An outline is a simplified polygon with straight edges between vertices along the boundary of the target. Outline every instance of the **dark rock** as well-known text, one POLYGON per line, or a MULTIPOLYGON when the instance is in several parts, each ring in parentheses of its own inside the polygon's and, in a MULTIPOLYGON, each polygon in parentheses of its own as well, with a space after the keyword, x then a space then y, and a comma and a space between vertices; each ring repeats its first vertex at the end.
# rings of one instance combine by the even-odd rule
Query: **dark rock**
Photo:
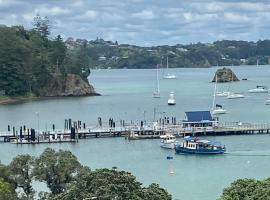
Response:
POLYGON ((213 79, 212 82, 216 82, 216 78, 217 78, 217 82, 221 82, 220 83, 224 82, 239 81, 239 80, 235 74, 230 68, 224 68, 226 67, 222 68, 217 70, 213 79))
POLYGON ((68 73, 66 77, 64 77, 60 74, 52 74, 50 78, 46 82, 44 86, 39 90, 39 95, 43 97, 48 97, 69 96, 89 96, 94 95, 96 96, 100 94, 96 93, 92 85, 91 85, 86 81, 83 80, 79 75, 73 74, 69 74, 68 73))

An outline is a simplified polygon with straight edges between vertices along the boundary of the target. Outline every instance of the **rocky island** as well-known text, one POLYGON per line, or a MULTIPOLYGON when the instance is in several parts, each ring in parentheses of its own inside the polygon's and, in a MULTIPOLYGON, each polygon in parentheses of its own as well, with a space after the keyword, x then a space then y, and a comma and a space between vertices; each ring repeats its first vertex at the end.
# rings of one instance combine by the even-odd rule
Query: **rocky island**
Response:
POLYGON ((216 82, 217 81, 219 83, 226 82, 239 81, 239 80, 235 74, 230 68, 224 68, 226 67, 219 69, 217 70, 213 79, 212 82, 216 82))
POLYGON ((86 96, 99 95, 94 89, 94 87, 87 81, 90 74, 90 64, 85 44, 75 49, 69 49, 62 39, 60 35, 51 39, 49 28, 46 19, 37 16, 34 20, 34 29, 27 30, 21 26, 16 26, 10 27, 4 26, 0 26, 0 97, 0 103, 7 103, 31 99, 37 99, 45 97, 80 96, 86 96))

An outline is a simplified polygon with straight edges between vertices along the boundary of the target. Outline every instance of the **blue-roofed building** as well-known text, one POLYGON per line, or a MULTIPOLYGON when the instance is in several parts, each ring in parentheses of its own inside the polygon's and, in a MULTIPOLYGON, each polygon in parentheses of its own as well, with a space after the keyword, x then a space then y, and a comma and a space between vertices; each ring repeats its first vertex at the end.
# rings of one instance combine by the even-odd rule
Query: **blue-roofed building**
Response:
POLYGON ((212 117, 210 111, 192 111, 190 112, 185 112, 185 120, 183 120, 183 125, 185 128, 188 127, 212 127, 215 121, 212 117))

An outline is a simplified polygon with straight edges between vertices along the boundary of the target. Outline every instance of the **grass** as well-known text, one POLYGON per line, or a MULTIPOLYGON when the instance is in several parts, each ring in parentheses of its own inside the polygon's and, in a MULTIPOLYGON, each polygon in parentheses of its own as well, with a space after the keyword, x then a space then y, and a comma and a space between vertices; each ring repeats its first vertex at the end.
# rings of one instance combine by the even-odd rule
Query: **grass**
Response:
POLYGON ((24 94, 26 95, 10 96, 0 96, 0 104, 5 104, 17 102, 27 100, 38 98, 35 94, 29 92, 29 93, 24 94))

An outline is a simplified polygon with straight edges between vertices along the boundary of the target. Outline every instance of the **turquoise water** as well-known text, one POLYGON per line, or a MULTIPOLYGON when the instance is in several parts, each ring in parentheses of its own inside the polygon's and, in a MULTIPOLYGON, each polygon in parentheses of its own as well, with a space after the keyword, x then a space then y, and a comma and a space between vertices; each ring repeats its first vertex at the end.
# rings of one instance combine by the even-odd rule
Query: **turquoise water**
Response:
MULTIPOLYGON (((270 159, 270 135, 253 135, 251 136, 233 136, 210 138, 220 141, 227 146, 228 154, 220 156, 197 156, 175 155, 172 151, 161 149, 158 144, 158 140, 127 141, 123 138, 114 138, 81 140, 78 144, 59 144, 25 145, 0 144, 0 157, 2 163, 9 163, 14 156, 24 153, 39 155, 47 146, 57 149, 64 149, 71 150, 79 159, 82 163, 92 168, 111 167, 116 166, 120 169, 131 171, 144 184, 155 182, 168 189, 175 199, 188 200, 206 200, 215 199, 222 193, 222 189, 238 178, 245 177, 264 178, 269 177, 270 159), (174 176, 169 174, 170 163, 166 159, 166 155, 173 155, 172 165, 175 172, 174 176)), ((50 128, 53 122, 58 129, 63 127, 65 118, 81 119, 89 124, 95 124, 99 116, 105 119, 111 117, 118 119, 140 120, 145 117, 148 121, 153 120, 154 107, 158 110, 157 117, 170 116, 176 116, 178 120, 184 118, 184 111, 197 110, 208 110, 212 104, 214 84, 210 82, 217 68, 208 69, 169 69, 179 77, 175 80, 160 80, 162 98, 158 99, 151 98, 155 87, 155 70, 108 70, 92 71, 90 79, 97 91, 104 95, 100 97, 61 98, 8 105, 0 105, 0 130, 5 131, 8 124, 17 126, 24 124, 31 127, 50 128), (170 91, 175 91, 177 105, 172 107, 167 106, 167 100, 170 91)), ((237 92, 245 92, 246 98, 231 100, 218 97, 217 102, 223 104, 229 113, 221 117, 220 121, 231 121, 258 122, 263 123, 270 122, 269 115, 270 106, 263 105, 269 94, 260 94, 254 95, 246 93, 247 90, 253 88, 257 85, 270 85, 270 67, 241 66, 232 68, 239 78, 245 78, 249 80, 228 84, 217 84, 220 90, 229 90, 237 92)))

